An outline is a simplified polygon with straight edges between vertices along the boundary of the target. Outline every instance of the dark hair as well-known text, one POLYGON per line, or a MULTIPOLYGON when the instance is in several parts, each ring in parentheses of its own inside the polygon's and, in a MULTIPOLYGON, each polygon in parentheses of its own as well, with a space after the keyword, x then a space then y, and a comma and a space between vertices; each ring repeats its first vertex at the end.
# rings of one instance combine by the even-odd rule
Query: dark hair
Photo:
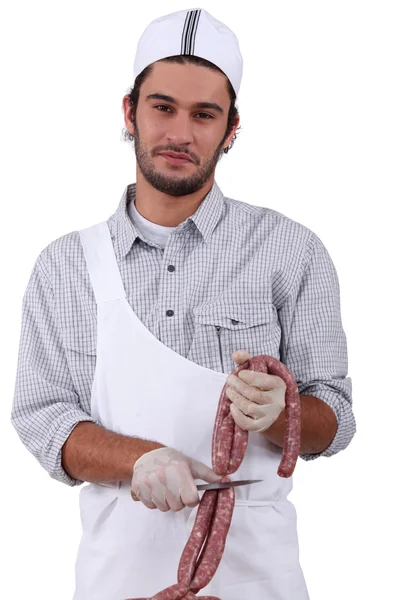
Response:
MULTIPOLYGON (((130 118, 133 123, 136 116, 137 108, 141 86, 151 73, 153 68, 153 63, 146 67, 136 78, 133 86, 129 91, 129 99, 131 110, 130 118)), ((196 56, 188 55, 177 55, 162 59, 162 61, 183 64, 191 63, 217 71, 225 75, 220 68, 207 60, 196 56)), ((236 94, 229 79, 225 76, 227 84, 227 89, 230 99, 230 106, 228 116, 228 121, 226 131, 224 137, 224 142, 228 136, 236 123, 238 114, 238 110, 235 104, 236 100, 236 94)), ((129 140, 133 142, 134 136, 124 127, 123 134, 125 141, 129 140)), ((237 132, 240 128, 239 125, 228 147, 223 152, 227 154, 232 147, 237 136, 237 132)))

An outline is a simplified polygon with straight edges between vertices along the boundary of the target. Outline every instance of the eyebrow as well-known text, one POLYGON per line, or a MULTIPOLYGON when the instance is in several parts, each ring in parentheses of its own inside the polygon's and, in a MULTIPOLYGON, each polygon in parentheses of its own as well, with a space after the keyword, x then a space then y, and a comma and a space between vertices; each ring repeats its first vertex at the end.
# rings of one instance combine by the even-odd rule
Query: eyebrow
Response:
MULTIPOLYGON (((198 102, 193 105, 194 108, 213 109, 222 114, 224 114, 224 110, 219 105, 215 103, 205 102, 198 102)), ((176 100, 170 96, 157 93, 147 95, 146 100, 162 100, 169 103, 173 104, 177 104, 176 100)))

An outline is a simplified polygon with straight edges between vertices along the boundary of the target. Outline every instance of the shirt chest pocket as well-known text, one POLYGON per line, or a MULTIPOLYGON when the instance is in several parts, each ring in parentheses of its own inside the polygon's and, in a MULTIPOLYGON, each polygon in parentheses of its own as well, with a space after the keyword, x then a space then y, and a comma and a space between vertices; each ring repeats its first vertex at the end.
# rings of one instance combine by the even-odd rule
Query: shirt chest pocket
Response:
POLYGON ((229 306, 219 302, 214 304, 197 308, 193 310, 195 328, 192 345, 188 359, 211 369, 229 374, 237 366, 232 357, 233 352, 240 349, 246 350, 253 356, 264 354, 280 359, 281 330, 275 306, 271 303, 248 303, 229 306))

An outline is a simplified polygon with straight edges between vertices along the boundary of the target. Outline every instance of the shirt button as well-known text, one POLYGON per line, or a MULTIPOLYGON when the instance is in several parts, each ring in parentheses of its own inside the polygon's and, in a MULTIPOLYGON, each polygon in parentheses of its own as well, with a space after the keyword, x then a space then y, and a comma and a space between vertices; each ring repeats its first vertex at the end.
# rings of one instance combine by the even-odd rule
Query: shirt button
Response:
POLYGON ((172 317, 174 315, 174 311, 172 310, 168 310, 167 309, 166 314, 168 317, 172 317))
POLYGON ((234 325, 237 325, 239 322, 237 320, 231 319, 231 323, 234 325))
POLYGON ((167 269, 168 269, 169 272, 174 272, 175 270, 175 266, 173 265, 168 265, 167 269))

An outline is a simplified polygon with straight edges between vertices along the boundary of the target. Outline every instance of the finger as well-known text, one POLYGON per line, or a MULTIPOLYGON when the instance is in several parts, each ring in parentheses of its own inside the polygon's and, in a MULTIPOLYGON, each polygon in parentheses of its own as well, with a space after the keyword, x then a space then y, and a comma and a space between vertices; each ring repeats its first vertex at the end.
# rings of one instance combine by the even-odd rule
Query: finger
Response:
POLYGON ((183 506, 194 507, 198 505, 200 500, 198 491, 195 483, 191 477, 191 480, 188 480, 182 487, 180 491, 180 496, 182 503, 185 505, 183 506))
MULTIPOLYGON (((258 388, 248 384, 237 377, 237 376, 230 374, 227 379, 227 387, 225 391, 228 392, 228 388, 230 387, 234 390, 240 394, 245 398, 250 401, 258 404, 262 404, 266 403, 266 399, 262 396, 266 393, 262 391, 258 388)), ((228 398, 229 396, 227 392, 228 398)))
MULTIPOLYGON (((182 503, 186 506, 194 507, 198 504, 200 499, 198 491, 195 483, 194 478, 202 478, 201 474, 201 470, 199 467, 196 471, 196 468, 190 469, 189 465, 185 465, 185 471, 181 473, 180 484, 178 492, 176 495, 181 499, 182 503)), ((197 463, 200 465, 205 466, 201 463, 197 463)))
MULTIPOLYGON (((182 462, 176 465, 166 468, 166 472, 168 483, 168 491, 175 499, 174 503, 178 506, 180 502, 188 506, 196 506, 199 501, 199 494, 194 480, 194 476, 197 478, 198 474, 192 475, 190 464, 186 462, 182 462)), ((197 463, 200 465, 203 463, 197 463)))
POLYGON ((257 431, 259 426, 258 424, 258 420, 245 416, 234 404, 230 404, 230 409, 232 416, 238 426, 247 431, 257 431))
POLYGON ((251 359, 251 355, 245 350, 237 350, 232 353, 232 359, 238 364, 242 364, 247 361, 251 359))
POLYGON ((152 501, 156 508, 162 512, 168 512, 170 509, 169 505, 165 502, 162 501, 158 496, 154 496, 154 494, 152 494, 152 501))
POLYGON ((198 502, 198 492, 189 468, 186 463, 181 463, 178 465, 171 465, 165 469, 166 487, 166 499, 169 505, 172 510, 180 510, 186 503, 187 500, 191 506, 195 506, 198 502))
POLYGON ((267 430, 277 419, 283 410, 277 405, 267 406, 268 410, 264 417, 258 420, 259 421, 258 426, 258 431, 262 432, 267 430))
POLYGON ((150 485, 151 489, 151 500, 161 512, 168 512, 170 508, 166 500, 165 494, 166 488, 164 484, 160 482, 159 478, 155 472, 153 472, 148 475, 148 481, 150 485))
POLYGON ((246 398, 240 394, 235 390, 228 386, 226 389, 226 394, 231 402, 244 414, 255 419, 264 415, 261 405, 251 401, 246 398))
POLYGON ((221 476, 217 474, 210 468, 201 462, 194 459, 190 459, 189 465, 192 475, 193 479, 201 479, 209 483, 213 483, 221 481, 221 476))
POLYGON ((180 497, 178 499, 174 493, 171 493, 167 488, 166 492, 165 497, 166 495, 166 500, 171 510, 171 511, 175 512, 179 511, 183 509, 185 505, 182 501, 180 497))
POLYGON ((275 375, 248 370, 243 370, 237 376, 246 383, 259 389, 265 391, 269 391, 280 388, 286 389, 286 385, 282 378, 275 375))
POLYGON ((153 502, 151 498, 151 490, 144 482, 140 482, 137 487, 132 488, 135 494, 146 507, 150 509, 156 509, 157 507, 153 502))

